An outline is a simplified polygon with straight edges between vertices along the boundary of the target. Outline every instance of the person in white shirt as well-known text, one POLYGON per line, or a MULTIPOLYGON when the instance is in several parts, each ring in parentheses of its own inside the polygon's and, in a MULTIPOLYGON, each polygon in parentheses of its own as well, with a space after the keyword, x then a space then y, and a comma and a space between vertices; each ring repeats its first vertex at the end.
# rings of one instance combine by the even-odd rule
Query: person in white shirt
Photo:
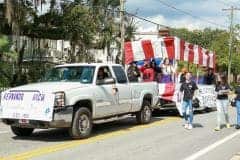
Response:
POLYGON ((162 78, 161 83, 168 83, 172 82, 172 75, 174 72, 174 68, 172 64, 170 62, 168 58, 165 58, 163 62, 163 64, 161 64, 161 70, 163 75, 162 78))

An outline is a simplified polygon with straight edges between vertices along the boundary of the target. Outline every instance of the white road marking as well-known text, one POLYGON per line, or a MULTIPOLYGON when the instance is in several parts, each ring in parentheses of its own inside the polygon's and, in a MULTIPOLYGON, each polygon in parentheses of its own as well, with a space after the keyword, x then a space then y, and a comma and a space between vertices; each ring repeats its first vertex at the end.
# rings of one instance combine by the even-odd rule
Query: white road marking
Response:
POLYGON ((209 152, 217 147, 222 144, 230 140, 239 135, 240 135, 240 131, 238 131, 226 137, 225 138, 220 140, 209 146, 201 150, 186 158, 183 160, 195 160, 205 154, 209 152))
POLYGON ((0 135, 1 134, 11 133, 9 131, 0 131, 0 135))

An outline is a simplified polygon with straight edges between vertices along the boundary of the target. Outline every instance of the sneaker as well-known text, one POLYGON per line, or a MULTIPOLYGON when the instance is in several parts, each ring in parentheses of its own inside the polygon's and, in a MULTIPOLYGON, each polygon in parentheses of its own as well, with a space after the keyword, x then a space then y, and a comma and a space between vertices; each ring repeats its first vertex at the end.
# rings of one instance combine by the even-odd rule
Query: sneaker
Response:
POLYGON ((190 126, 187 124, 185 124, 184 127, 186 129, 190 126))
POLYGON ((231 128, 231 125, 230 124, 226 124, 227 129, 228 128, 231 128))
POLYGON ((222 130, 221 129, 220 127, 217 127, 213 130, 218 131, 222 130))
POLYGON ((190 124, 187 129, 189 130, 193 129, 193 126, 190 124))

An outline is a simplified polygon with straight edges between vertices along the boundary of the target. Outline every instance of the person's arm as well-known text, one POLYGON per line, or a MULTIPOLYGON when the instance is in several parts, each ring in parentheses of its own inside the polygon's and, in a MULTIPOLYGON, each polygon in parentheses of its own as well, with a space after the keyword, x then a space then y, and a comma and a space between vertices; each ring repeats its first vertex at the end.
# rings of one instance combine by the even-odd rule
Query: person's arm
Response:
POLYGON ((225 94, 229 94, 231 92, 231 88, 227 83, 226 88, 225 90, 222 90, 222 93, 225 94))
POLYGON ((178 97, 178 102, 180 102, 183 96, 184 87, 182 86, 185 84, 181 84, 180 89, 180 91, 178 97))
POLYGON ((218 95, 223 95, 223 90, 221 90, 218 86, 215 90, 218 95))
POLYGON ((176 72, 177 68, 176 70, 176 66, 175 68, 172 64, 170 65, 171 71, 172 74, 176 72))

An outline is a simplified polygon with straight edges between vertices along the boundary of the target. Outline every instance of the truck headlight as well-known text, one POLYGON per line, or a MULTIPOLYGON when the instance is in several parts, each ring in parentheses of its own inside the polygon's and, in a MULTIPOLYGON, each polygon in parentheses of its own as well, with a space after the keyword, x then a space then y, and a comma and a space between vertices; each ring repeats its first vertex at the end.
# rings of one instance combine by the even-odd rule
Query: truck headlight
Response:
POLYGON ((65 93, 63 92, 56 92, 55 95, 55 101, 54 106, 58 108, 59 107, 64 107, 65 105, 65 93))

